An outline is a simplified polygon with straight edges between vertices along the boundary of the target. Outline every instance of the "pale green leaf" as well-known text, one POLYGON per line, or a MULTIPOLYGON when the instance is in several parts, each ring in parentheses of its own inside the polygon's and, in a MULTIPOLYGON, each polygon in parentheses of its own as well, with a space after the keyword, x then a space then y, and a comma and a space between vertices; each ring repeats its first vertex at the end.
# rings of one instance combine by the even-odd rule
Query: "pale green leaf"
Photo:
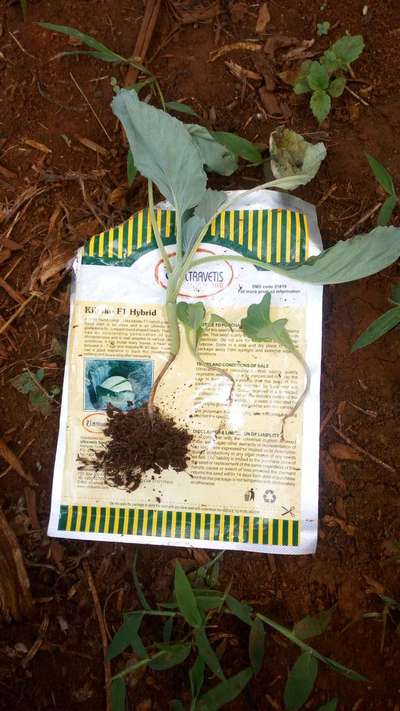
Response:
POLYGON ((138 172, 137 169, 134 164, 134 161, 131 149, 128 149, 127 160, 127 176, 128 186, 131 187, 138 172))
POLYGON ((150 668, 156 671, 164 671, 183 663, 191 652, 191 642, 166 645, 168 644, 159 645, 162 654, 156 659, 155 659, 149 664, 150 668))
POLYGON ((331 26, 331 23, 328 21, 322 21, 324 22, 317 23, 317 34, 320 36, 324 36, 328 34, 331 26))
POLYGON ((196 711, 216 711, 226 704, 235 699, 243 690, 252 678, 253 673, 251 668, 246 668, 234 676, 220 683, 205 694, 200 698, 196 706, 196 711))
POLYGON ((125 711, 126 695, 126 689, 124 680, 120 678, 112 679, 111 690, 112 711, 125 711))
POLYGON ((195 640, 199 654, 209 668, 219 679, 224 680, 225 677, 218 658, 208 639, 204 629, 197 629, 195 633, 195 640))
POLYGON ((331 50, 339 60, 344 67, 348 66, 360 56, 364 48, 364 41, 362 35, 357 35, 353 36, 349 35, 345 35, 340 38, 332 45, 331 50))
POLYGON ((284 692, 284 701, 286 711, 297 711, 302 708, 312 692, 318 671, 318 660, 309 652, 303 652, 297 660, 289 673, 284 692))
POLYGON ((396 306, 387 311, 370 324, 368 327, 356 341, 352 348, 352 353, 371 344, 400 324, 400 306, 396 306))
MULTIPOLYGON (((270 134, 270 142, 271 169, 275 178, 282 178, 288 176, 299 175, 308 176, 309 181, 313 179, 317 173, 322 162, 326 156, 326 150, 325 145, 321 142, 314 145, 305 140, 301 135, 292 130, 282 126, 277 129, 270 134)), ((306 184, 304 180, 302 184, 306 184)))
POLYGON ((321 64, 317 61, 312 61, 307 74, 308 83, 311 89, 315 91, 320 90, 324 90, 328 88, 329 82, 329 76, 327 70, 324 65, 321 64))
POLYGON ((336 711, 337 707, 338 701, 335 697, 325 704, 317 709, 317 711, 336 711))
POLYGON ((386 226, 390 221, 393 212, 397 204, 398 200, 397 195, 389 195, 383 204, 379 212, 378 217, 377 224, 380 226, 386 226))
POLYGON ((191 106, 181 102, 171 101, 165 103, 165 108, 171 111, 180 112, 184 114, 194 116, 199 116, 196 112, 191 106))
POLYGON ((197 699, 199 695, 204 682, 205 662, 203 658, 199 655, 191 668, 189 672, 190 683, 191 687, 191 691, 193 699, 197 699))
POLYGON ((275 321, 271 321, 270 313, 271 301, 271 293, 267 291, 259 304, 253 304, 248 307, 247 314, 241 321, 241 328, 245 335, 255 342, 273 341, 279 343, 290 351, 293 347, 292 341, 286 328, 287 319, 279 319, 275 321))
POLYGON ((207 190, 202 199, 196 207, 194 213, 195 215, 203 220, 204 225, 212 219, 220 207, 224 202, 226 198, 226 194, 222 191, 207 189, 207 190))
POLYGON ((202 616, 198 608, 192 588, 188 579, 179 561, 176 561, 175 573, 174 590, 177 603, 180 611, 188 624, 196 628, 202 626, 203 622, 202 616))
POLYGON ((212 131, 212 135, 217 141, 223 145, 232 153, 242 158, 251 163, 260 163, 262 160, 262 156, 258 148, 252 143, 246 139, 233 133, 218 131, 212 131))
POLYGON ((211 312, 209 321, 207 325, 208 326, 212 326, 216 324, 219 324, 228 327, 233 332, 233 328, 231 323, 226 320, 226 319, 219 315, 211 312))
POLYGON ((323 90, 318 90, 313 92, 310 101, 310 106, 313 113, 317 120, 321 123, 325 120, 329 113, 331 109, 331 98, 327 92, 323 90))
POLYGON ((392 196, 396 196, 396 192, 392 176, 390 174, 384 166, 375 158, 371 155, 367 153, 367 159, 370 167, 377 181, 383 189, 387 194, 392 196))
POLYGON ((331 622, 334 608, 330 608, 319 613, 313 616, 307 615, 294 625, 293 632, 299 639, 304 640, 319 635, 325 631, 331 622))
POLYGON ((265 647, 265 631, 263 622, 259 618, 255 618, 252 623, 249 636, 249 658, 255 675, 259 673, 263 666, 265 647))
POLYGON ((135 164, 140 173, 156 184, 160 191, 175 208, 181 216, 185 210, 193 208, 200 202, 206 190, 206 177, 199 152, 183 124, 165 112, 140 101, 136 93, 123 89, 113 98, 112 107, 114 112, 123 124, 135 160, 135 164))
POLYGON ((192 303, 180 302, 177 305, 176 312, 177 318, 187 327, 196 332, 202 327, 204 320, 206 311, 203 302, 192 303))
POLYGON ((342 77, 338 77, 330 82, 329 86, 328 91, 331 97, 336 98, 340 97, 343 93, 347 82, 346 78, 342 77))
POLYGON ((196 215, 194 215, 185 220, 183 224, 182 232, 183 246, 183 250, 185 255, 188 253, 194 244, 200 231, 205 225, 204 219, 196 215))
POLYGON ((237 160, 235 154, 219 142, 205 127, 195 124, 184 124, 185 128, 189 133, 198 149, 200 153, 202 163, 208 172, 214 172, 224 176, 228 176, 235 172, 237 168, 237 160))

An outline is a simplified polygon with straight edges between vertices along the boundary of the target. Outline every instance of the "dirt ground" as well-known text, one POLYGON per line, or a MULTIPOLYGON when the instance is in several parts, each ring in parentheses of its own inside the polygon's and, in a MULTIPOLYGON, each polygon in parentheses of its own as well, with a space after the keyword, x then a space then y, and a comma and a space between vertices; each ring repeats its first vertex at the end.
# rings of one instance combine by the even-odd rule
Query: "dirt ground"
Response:
MULTIPOLYGON (((132 546, 52 541, 46 536, 58 423, 59 405, 45 418, 9 383, 24 367, 44 369, 46 387, 62 386, 64 359, 54 350, 54 339, 66 343, 69 276, 62 271, 75 249, 103 225, 117 224, 144 202, 143 183, 139 178, 129 190, 125 178, 126 147, 109 105, 112 97, 111 76, 122 82, 125 70, 90 58, 57 56, 66 48, 77 49, 67 38, 51 34, 35 24, 40 20, 78 27, 125 56, 131 55, 144 13, 140 0, 30 0, 27 20, 23 21, 19 2, 0 4, 0 275, 11 290, 0 281, 0 329, 33 290, 37 293, 0 337, 0 435, 39 485, 33 488, 0 457, 0 504, 21 548, 35 603, 30 616, 0 626, 0 709, 93 711, 105 708, 103 652, 87 571, 91 570, 110 635, 118 628, 122 612, 138 605, 131 581, 132 546)), ((271 18, 263 36, 254 34, 260 3, 224 1, 217 17, 184 25, 172 11, 173 4, 164 1, 148 53, 149 65, 159 78, 166 99, 191 102, 207 126, 235 132, 265 144, 272 129, 284 122, 312 140, 324 139, 329 153, 316 180, 297 193, 316 205, 325 246, 348 234, 373 228, 377 215, 367 215, 382 199, 364 156, 367 151, 383 162, 397 179, 399 166, 400 94, 400 4, 395 0, 267 0, 271 18), (285 35, 315 42, 311 49, 318 54, 345 31, 364 34, 366 50, 354 66, 355 76, 326 123, 319 129, 306 105, 277 74, 293 66, 277 51, 274 68, 276 110, 268 110, 259 95, 260 80, 235 78, 226 62, 230 60, 253 72, 266 72, 252 51, 234 51, 210 63, 209 53, 227 43, 285 35), (328 19, 332 27, 328 38, 316 36, 316 23, 328 19)), ((398 453, 400 398, 398 331, 352 356, 352 342, 370 322, 386 308, 391 284, 400 281, 398 264, 361 283, 325 289, 321 404, 322 412, 319 545, 315 556, 288 557, 226 552, 223 557, 222 584, 232 581, 232 593, 288 626, 305 615, 336 605, 332 626, 314 644, 322 652, 363 673, 370 682, 358 684, 321 667, 312 698, 305 708, 316 709, 335 695, 342 710, 399 710, 400 640, 394 620, 389 620, 383 638, 381 622, 362 615, 383 610, 379 592, 400 600, 399 557, 400 524, 398 453), (367 452, 357 459, 338 459, 338 429, 367 452)), ((263 670, 230 709, 283 709, 282 695, 287 673, 298 652, 276 635, 269 633, 263 670)), ((175 558, 205 560, 201 553, 181 548, 138 547, 138 572, 151 602, 168 599, 175 558)), ((184 697, 188 670, 179 666, 170 672, 146 672, 129 690, 129 708, 140 711, 168 709, 168 700, 184 697)), ((238 623, 228 627, 231 637, 224 658, 227 674, 238 672, 247 662, 247 630, 238 623)), ((222 183, 228 188, 249 187, 263 180, 261 169, 243 168, 222 183)), ((203 5, 192 0, 174 4, 190 13, 203 5)))

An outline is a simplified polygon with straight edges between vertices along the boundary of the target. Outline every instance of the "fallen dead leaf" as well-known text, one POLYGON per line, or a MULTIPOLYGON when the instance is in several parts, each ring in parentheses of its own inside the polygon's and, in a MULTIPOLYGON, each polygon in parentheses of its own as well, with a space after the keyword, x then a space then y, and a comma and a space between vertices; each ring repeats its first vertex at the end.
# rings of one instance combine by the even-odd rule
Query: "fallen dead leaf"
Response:
POLYGON ((102 146, 98 144, 90 139, 83 137, 79 137, 78 135, 77 139, 82 145, 91 150, 106 157, 107 155, 108 157, 108 150, 107 150, 102 146))
POLYGON ((0 164, 0 175, 8 179, 15 179, 18 177, 17 174, 10 170, 4 166, 0 164))
POLYGON ((348 524, 343 520, 341 518, 329 515, 325 515, 322 520, 325 525, 330 528, 338 526, 344 533, 350 537, 355 537, 356 528, 354 525, 348 524))
POLYGON ((261 51, 262 47, 261 45, 255 42, 243 41, 239 41, 234 43, 225 45, 221 47, 216 50, 211 51, 209 55, 209 62, 213 62, 222 56, 233 51, 247 51, 256 52, 261 51))
POLYGON ((264 86, 259 89, 259 95, 263 106, 269 116, 283 116, 282 108, 277 99, 274 93, 270 91, 264 86))
POLYGON ((262 75, 258 73, 251 70, 247 69, 236 63, 232 60, 226 60, 225 64, 234 77, 241 81, 245 80, 262 81, 262 75))
POLYGON ((329 452, 332 457, 336 459, 343 460, 363 461, 364 457, 350 446, 344 443, 337 442, 329 445, 329 452))
POLYGON ((44 144, 33 139, 26 138, 23 141, 24 144, 29 146, 44 153, 48 154, 52 153, 52 150, 50 149, 44 144))
POLYGON ((385 587, 379 582, 374 579, 368 575, 367 574, 363 574, 363 576, 368 586, 366 590, 367 594, 370 594, 383 595, 385 591, 385 587))
POLYGON ((9 622, 13 618, 18 620, 24 615, 29 614, 32 607, 32 602, 29 579, 27 575, 21 551, 17 539, 6 518, 0 507, 0 619, 2 618, 9 622))
POLYGON ((346 489, 346 483, 342 476, 340 464, 335 463, 330 454, 325 450, 321 449, 320 453, 320 457, 321 467, 323 474, 327 481, 336 485, 343 489, 346 489))
POLYGON ((22 478, 31 483, 35 483, 33 477, 25 471, 23 466, 18 457, 14 453, 8 446, 4 440, 0 437, 0 456, 8 463, 11 468, 19 474, 22 478))
POLYGON ((271 18, 269 10, 266 1, 260 5, 256 26, 256 34, 260 34, 264 33, 267 26, 271 18))
POLYGON ((45 249, 40 258, 38 266, 36 267, 31 276, 30 291, 32 291, 40 285, 42 287, 49 280, 53 277, 67 270, 71 263, 73 258, 71 245, 62 241, 55 241, 53 244, 45 249))

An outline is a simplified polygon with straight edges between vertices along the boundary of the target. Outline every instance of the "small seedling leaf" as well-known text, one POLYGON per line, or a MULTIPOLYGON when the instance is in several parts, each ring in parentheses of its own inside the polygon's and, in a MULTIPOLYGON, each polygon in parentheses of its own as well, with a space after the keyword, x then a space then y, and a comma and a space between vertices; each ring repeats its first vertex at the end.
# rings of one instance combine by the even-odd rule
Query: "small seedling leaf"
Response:
POLYGON ((206 312, 203 302, 190 303, 180 302, 177 305, 176 312, 177 318, 187 327, 197 333, 203 324, 206 312))
POLYGON ((324 21, 320 23, 317 23, 317 34, 320 36, 324 36, 328 34, 331 26, 331 23, 328 21, 324 21))
POLYGON ((284 697, 285 709, 288 711, 297 711, 302 708, 312 692, 318 671, 318 662, 311 652, 306 651, 300 655, 289 673, 284 692, 284 697))
POLYGON ((325 704, 317 709, 317 711, 336 711, 338 702, 339 701, 335 698, 329 701, 325 704))
POLYGON ((217 131, 218 132, 213 131, 212 134, 216 140, 224 146, 231 152, 236 155, 251 163, 260 163, 262 160, 262 156, 258 148, 248 140, 233 133, 217 131))
MULTIPOLYGON (((103 44, 94 38, 73 27, 44 22, 39 22, 38 25, 50 31, 66 35, 79 40, 83 44, 94 50, 99 54, 98 58, 102 59, 107 62, 113 63, 128 62, 125 58, 109 49, 103 44)), ((147 74, 149 72, 141 65, 135 65, 147 74)))
POLYGON ((202 163, 208 172, 214 172, 226 176, 231 175, 237 168, 237 160, 235 154, 224 145, 219 142, 212 133, 208 131, 205 127, 195 124, 184 124, 185 128, 189 133, 200 154, 202 163))
POLYGON ((208 639, 204 629, 198 629, 195 633, 195 640, 199 654, 209 668, 219 679, 224 680, 225 677, 218 658, 208 639))
POLYGON ((60 388, 54 387, 48 392, 40 383, 44 379, 45 374, 43 369, 39 369, 34 373, 28 370, 23 371, 22 373, 14 377, 10 382, 13 387, 23 394, 28 395, 31 405, 43 415, 48 416, 52 410, 52 403, 54 396, 58 394, 60 388))
POLYGON ((203 220, 203 224, 209 222, 224 202, 226 198, 226 194, 222 191, 207 189, 207 190, 198 206, 195 208, 194 215, 203 220))
POLYGON ((328 115, 331 109, 331 98, 327 92, 323 90, 318 90, 313 92, 310 101, 310 107, 314 115, 321 124, 324 121, 328 115))
POLYGON ((139 580, 137 573, 137 553, 135 553, 134 558, 132 569, 132 575, 135 588, 138 599, 143 609, 150 611, 151 607, 147 600, 143 591, 143 588, 139 580))
POLYGON ((333 73, 341 66, 341 62, 336 56, 331 47, 330 49, 326 50, 320 60, 320 62, 326 69, 329 75, 333 73))
POLYGON ((222 604, 223 604, 224 600, 224 596, 196 596, 197 603, 200 611, 204 612, 213 609, 219 609, 222 604))
POLYGON ((304 94, 310 92, 310 86, 306 77, 302 77, 298 79, 297 80, 293 87, 294 93, 298 95, 304 94))
POLYGON ((202 616, 198 608, 195 596, 189 581, 179 561, 176 561, 174 589, 176 600, 180 611, 188 624, 196 628, 201 627, 203 623, 202 616))
POLYGON ((213 313, 210 315, 210 319, 208 325, 208 326, 212 326, 215 324, 219 324, 228 327, 233 332, 233 328, 231 323, 218 314, 213 313))
POLYGON ((112 679, 111 689, 111 693, 112 711, 125 711, 126 693, 126 688, 124 680, 120 678, 112 679))
POLYGON ((226 704, 235 699, 243 690, 246 687, 253 675, 252 669, 250 667, 243 670, 234 676, 220 683, 201 697, 196 706, 196 711, 216 711, 226 704))
POLYGON ((166 620, 163 626, 163 639, 164 643, 169 643, 171 640, 173 624, 174 624, 174 618, 172 617, 166 620))
POLYGON ((134 163, 133 155, 131 149, 128 149, 127 160, 127 176, 128 186, 131 187, 137 174, 138 174, 138 171, 134 163))
POLYGON ((189 672, 190 683, 191 687, 191 691, 193 699, 197 699, 199 695, 204 682, 205 662, 203 658, 199 655, 191 668, 189 672))
POLYGON ((307 76, 309 85, 311 89, 315 91, 328 89, 329 81, 329 76, 326 67, 318 61, 313 61, 309 67, 307 76))
POLYGON ((304 176, 308 176, 308 181, 304 181, 303 184, 313 179, 317 173, 322 162, 326 156, 326 150, 325 145, 321 142, 314 144, 308 142, 299 134, 292 130, 285 127, 279 127, 270 134, 269 144, 271 160, 271 169, 275 178, 281 178, 300 174, 304 176))
POLYGON ((398 200, 397 195, 389 195, 383 204, 378 215, 377 225, 382 226, 386 226, 390 221, 393 212, 397 204, 398 200))
POLYGON ((331 97, 336 98, 340 97, 343 93, 347 82, 346 78, 342 77, 338 77, 330 82, 328 91, 331 97))
POLYGON ((139 635, 139 629, 145 612, 140 611, 136 611, 131 613, 127 613, 124 617, 123 623, 114 636, 109 646, 107 654, 107 660, 111 660, 122 653, 127 647, 131 646, 134 651, 142 658, 146 657, 147 653, 139 635))
POLYGON ((165 107, 170 111, 180 112, 181 113, 192 116, 199 116, 191 106, 181 102, 171 101, 165 103, 165 107))
POLYGON ((321 634, 327 629, 330 624, 334 610, 333 607, 314 616, 306 616, 294 625, 293 632, 299 639, 303 640, 308 639, 321 634))
POLYGON ((349 35, 345 35, 340 38, 332 45, 331 50, 339 60, 343 67, 346 67, 356 60, 361 54, 364 48, 364 41, 362 35, 357 35, 353 36, 349 35))
POLYGON ((376 179, 379 184, 387 194, 392 196, 396 196, 396 192, 392 177, 385 167, 375 158, 371 155, 367 153, 367 159, 370 167, 376 179))
POLYGON ((279 343, 284 347, 291 351, 294 347, 286 327, 287 319, 279 319, 273 322, 270 317, 271 297, 271 293, 267 291, 260 303, 249 306, 246 317, 241 320, 241 328, 245 335, 255 342, 273 341, 279 343))
POLYGON ((361 334, 352 347, 352 352, 354 352, 373 343, 394 328, 400 323, 400 306, 396 306, 387 311, 370 324, 366 330, 361 334))
POLYGON ((184 662, 188 656, 191 650, 191 642, 185 643, 159 645, 161 650, 161 654, 159 658, 156 659, 149 664, 150 668, 157 671, 162 671, 167 670, 184 662))
POLYGON ((255 618, 252 623, 249 636, 249 658, 255 675, 259 673, 263 666, 265 647, 265 630, 263 622, 259 618, 255 618))
POLYGON ((226 595, 226 605, 236 617, 245 623, 251 626, 252 624, 252 618, 251 614, 252 610, 250 606, 244 603, 239 602, 238 600, 230 595, 226 595))

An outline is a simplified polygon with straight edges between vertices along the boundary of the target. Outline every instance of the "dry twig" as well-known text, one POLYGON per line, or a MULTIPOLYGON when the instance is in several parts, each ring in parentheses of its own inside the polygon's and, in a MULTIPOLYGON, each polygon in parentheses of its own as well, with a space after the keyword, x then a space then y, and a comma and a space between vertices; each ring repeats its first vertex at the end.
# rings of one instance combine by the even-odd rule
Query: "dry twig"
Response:
POLYGON ((112 679, 111 674, 111 667, 110 663, 107 659, 108 644, 108 640, 101 606, 90 568, 88 562, 84 560, 83 565, 87 578, 90 591, 92 595, 101 636, 104 660, 104 668, 106 687, 106 711, 112 711, 111 698, 111 683, 112 679))

